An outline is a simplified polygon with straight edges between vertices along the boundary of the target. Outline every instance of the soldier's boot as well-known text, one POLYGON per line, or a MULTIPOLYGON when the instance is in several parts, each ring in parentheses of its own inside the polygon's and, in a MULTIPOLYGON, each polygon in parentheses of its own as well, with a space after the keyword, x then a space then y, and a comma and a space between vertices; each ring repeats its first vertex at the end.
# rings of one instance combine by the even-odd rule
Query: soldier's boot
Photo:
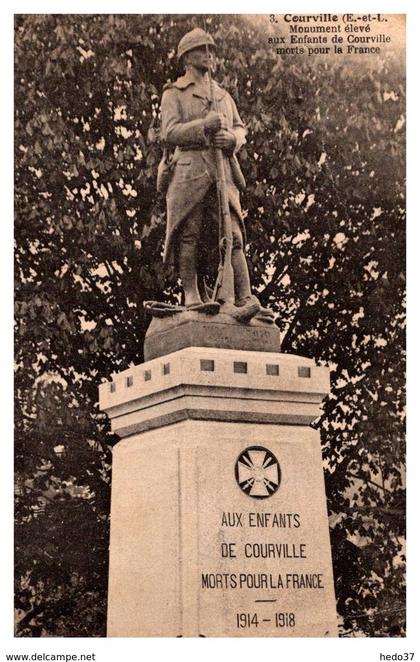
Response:
POLYGON ((187 243, 182 243, 179 249, 179 273, 182 283, 184 292, 185 306, 188 310, 193 310, 207 314, 216 314, 220 308, 220 304, 216 302, 209 302, 203 303, 198 289, 197 268, 197 246, 187 243))
POLYGON ((239 321, 246 322, 259 313, 261 307, 256 297, 251 294, 251 288, 247 264, 243 250, 235 248, 232 252, 232 264, 234 272, 235 302, 236 309, 231 313, 233 317, 239 321))
POLYGON ((234 269, 235 281, 235 304, 238 308, 238 312, 233 316, 240 321, 248 321, 255 316, 273 319, 274 315, 271 310, 262 307, 257 297, 253 295, 252 296, 248 269, 245 256, 243 250, 238 249, 232 252, 232 264, 234 269))
POLYGON ((197 275, 197 251, 196 246, 188 243, 181 243, 179 249, 179 274, 181 279, 184 292, 185 306, 188 307, 203 303, 202 302, 198 288, 197 275))

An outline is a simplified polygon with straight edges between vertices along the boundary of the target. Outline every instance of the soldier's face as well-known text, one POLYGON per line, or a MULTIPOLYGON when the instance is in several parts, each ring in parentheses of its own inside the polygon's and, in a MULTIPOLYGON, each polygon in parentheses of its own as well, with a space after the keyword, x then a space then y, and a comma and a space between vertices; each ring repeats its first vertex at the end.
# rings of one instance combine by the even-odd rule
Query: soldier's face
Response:
POLYGON ((200 71, 207 71, 209 66, 211 67, 213 59, 213 54, 211 48, 206 49, 203 45, 202 47, 198 47, 187 52, 186 57, 186 63, 189 64, 200 71))

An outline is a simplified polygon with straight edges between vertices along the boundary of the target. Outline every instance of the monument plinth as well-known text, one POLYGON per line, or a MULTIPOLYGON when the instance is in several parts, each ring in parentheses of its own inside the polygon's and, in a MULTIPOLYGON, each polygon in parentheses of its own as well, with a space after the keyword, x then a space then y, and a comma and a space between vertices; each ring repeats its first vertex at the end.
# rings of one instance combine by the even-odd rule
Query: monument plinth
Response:
POLYGON ((228 349, 235 349, 239 348, 250 351, 268 351, 277 352, 280 345, 280 335, 278 327, 274 324, 270 324, 254 318, 250 320, 245 324, 235 320, 231 315, 223 313, 225 306, 217 316, 204 315, 199 312, 188 310, 173 316, 161 319, 154 317, 146 333, 144 345, 144 356, 146 361, 192 346, 228 349))
POLYGON ((329 390, 329 371, 306 358, 270 352, 200 347, 187 347, 122 372, 100 388, 100 408, 108 413, 113 429, 121 438, 113 450, 108 636, 227 636, 326 637, 337 636, 335 601, 319 433, 309 426, 319 416, 321 400, 329 390))

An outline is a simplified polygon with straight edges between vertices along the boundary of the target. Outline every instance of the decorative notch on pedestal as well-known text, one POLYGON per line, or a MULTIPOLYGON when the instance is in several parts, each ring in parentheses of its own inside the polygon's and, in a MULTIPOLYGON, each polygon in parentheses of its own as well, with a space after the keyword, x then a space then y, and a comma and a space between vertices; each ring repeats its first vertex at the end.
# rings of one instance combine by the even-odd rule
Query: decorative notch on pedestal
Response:
POLYGON ((144 373, 144 381, 150 381, 152 377, 152 373, 151 370, 145 370, 144 373))
POLYGON ((206 359, 200 359, 200 370, 203 371, 212 371, 212 373, 215 369, 215 362, 214 360, 206 359))
POLYGON ((302 367, 298 367, 298 376, 301 377, 306 378, 310 378, 311 376, 311 369, 310 367, 302 366, 304 367, 300 366, 302 367))
POLYGON ((162 373, 163 375, 167 375, 170 374, 170 363, 164 363, 162 366, 162 373))
POLYGON ((126 385, 127 387, 131 387, 133 384, 133 376, 131 375, 126 378, 126 385))
POLYGON ((110 392, 113 393, 116 391, 116 386, 115 382, 111 382, 110 385, 110 392))
POLYGON ((279 365, 277 364, 266 364, 266 374, 269 376, 279 376, 279 365))
POLYGON ((233 364, 233 371, 234 373, 247 374, 248 370, 248 364, 245 362, 236 362, 236 360, 233 364))

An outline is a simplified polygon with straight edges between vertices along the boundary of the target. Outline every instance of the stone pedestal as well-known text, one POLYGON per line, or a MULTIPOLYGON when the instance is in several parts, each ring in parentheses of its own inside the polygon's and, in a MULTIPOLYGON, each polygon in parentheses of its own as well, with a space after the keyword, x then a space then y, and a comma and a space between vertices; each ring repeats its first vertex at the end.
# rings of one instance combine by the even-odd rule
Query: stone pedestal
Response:
POLYGON ((246 323, 239 322, 230 315, 222 312, 214 316, 207 315, 191 310, 165 318, 153 318, 146 333, 144 345, 144 356, 146 361, 189 347, 205 347, 227 349, 240 349, 250 351, 268 351, 277 352, 280 345, 280 334, 277 325, 264 323, 255 317, 246 323))
POLYGON ((113 382, 100 386, 100 407, 110 415, 113 429, 121 438, 113 454, 108 636, 303 637, 337 637, 335 602, 319 434, 309 426, 319 414, 320 402, 329 389, 329 369, 315 366, 310 359, 277 353, 189 347, 119 373, 113 382))

